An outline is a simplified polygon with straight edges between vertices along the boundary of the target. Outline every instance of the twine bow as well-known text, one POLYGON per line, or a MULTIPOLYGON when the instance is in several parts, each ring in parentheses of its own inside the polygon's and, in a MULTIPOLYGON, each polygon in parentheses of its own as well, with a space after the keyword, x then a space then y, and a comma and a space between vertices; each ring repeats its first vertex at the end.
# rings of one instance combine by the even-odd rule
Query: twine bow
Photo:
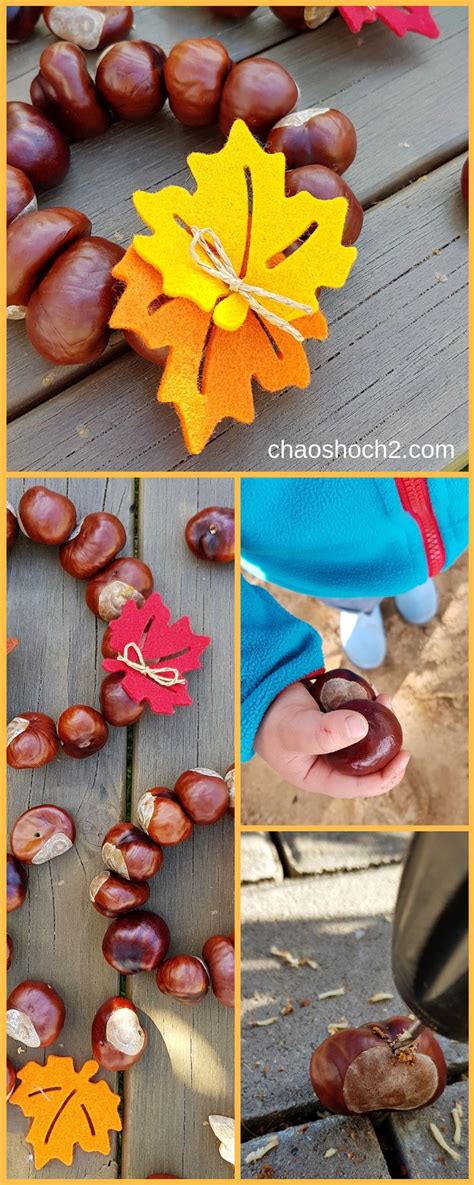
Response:
POLYGON ((147 677, 159 685, 165 687, 172 687, 178 684, 185 684, 186 680, 180 676, 178 669, 170 667, 158 667, 156 668, 147 666, 143 655, 138 645, 133 641, 126 644, 123 654, 117 655, 117 661, 121 661, 128 667, 147 677), (132 660, 128 655, 130 650, 134 651, 136 656, 136 660, 132 660))
POLYGON ((220 240, 212 229, 206 228, 191 227, 190 253, 195 263, 209 275, 225 283, 231 293, 236 292, 246 299, 251 310, 267 321, 290 334, 299 342, 304 342, 305 338, 294 325, 261 304, 257 297, 264 298, 308 314, 313 311, 310 305, 303 304, 291 298, 248 283, 245 279, 239 277, 220 240), (205 263, 197 251, 198 245, 210 263, 205 263))

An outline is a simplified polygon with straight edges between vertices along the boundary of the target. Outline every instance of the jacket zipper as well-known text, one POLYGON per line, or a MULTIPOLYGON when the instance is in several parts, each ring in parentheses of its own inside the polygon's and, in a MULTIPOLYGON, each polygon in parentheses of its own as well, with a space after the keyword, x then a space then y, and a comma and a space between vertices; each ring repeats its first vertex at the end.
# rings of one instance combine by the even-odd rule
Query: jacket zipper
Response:
POLYGON ((444 545, 437 520, 433 510, 429 492, 427 479, 407 478, 394 478, 403 508, 413 517, 419 528, 428 563, 428 573, 430 577, 435 575, 443 568, 446 557, 444 545))

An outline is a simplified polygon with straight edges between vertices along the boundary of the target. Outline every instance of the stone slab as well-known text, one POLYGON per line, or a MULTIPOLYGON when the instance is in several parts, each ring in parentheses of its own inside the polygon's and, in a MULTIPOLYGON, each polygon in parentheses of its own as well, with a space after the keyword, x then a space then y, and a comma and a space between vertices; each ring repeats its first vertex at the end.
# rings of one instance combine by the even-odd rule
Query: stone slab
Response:
POLYGON ((269 835, 264 832, 244 833, 241 837, 241 884, 253 884, 261 882, 267 882, 280 883, 283 879, 283 868, 276 848, 269 835))
POLYGON ((408 1114, 392 1114, 387 1124, 400 1160, 401 1175, 413 1178, 438 1179, 468 1179, 468 1149, 467 1144, 468 1122, 468 1082, 463 1080, 447 1087, 443 1095, 434 1105, 419 1112, 408 1114), (461 1132, 461 1143, 457 1150, 460 1154, 459 1160, 454 1160, 440 1148, 430 1131, 430 1123, 436 1124, 449 1146, 456 1150, 453 1140, 454 1128, 451 1112, 457 1102, 461 1104, 463 1114, 461 1132))
POLYGON ((287 871, 292 877, 361 869, 388 864, 400 863, 404 858, 411 836, 409 832, 280 832, 279 841, 284 855, 287 871))
POLYGON ((271 1176, 280 1179, 306 1178, 319 1179, 360 1179, 371 1180, 390 1179, 390 1174, 372 1125, 367 1118, 337 1117, 325 1117, 317 1122, 290 1128, 277 1134, 278 1145, 263 1158, 249 1165, 245 1163, 246 1157, 266 1144, 271 1137, 270 1133, 242 1144, 242 1178, 257 1178, 263 1175, 262 1170, 267 1164, 272 1169, 271 1176), (327 1158, 326 1153, 336 1148, 336 1153, 327 1158))

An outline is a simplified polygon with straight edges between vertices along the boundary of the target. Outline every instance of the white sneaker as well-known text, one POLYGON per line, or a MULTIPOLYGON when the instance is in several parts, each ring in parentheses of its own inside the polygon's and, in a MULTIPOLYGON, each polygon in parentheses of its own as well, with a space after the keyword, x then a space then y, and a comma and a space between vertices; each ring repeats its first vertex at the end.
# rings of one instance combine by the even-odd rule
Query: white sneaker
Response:
POLYGON ((433 580, 429 578, 426 582, 405 593, 395 597, 395 604, 399 613, 408 623, 416 625, 424 625, 431 621, 438 611, 438 592, 433 580))
POLYGON ((386 653, 386 641, 383 620, 380 608, 378 604, 370 613, 359 613, 342 610, 340 614, 340 637, 343 648, 351 663, 364 670, 374 669, 383 663, 386 653))

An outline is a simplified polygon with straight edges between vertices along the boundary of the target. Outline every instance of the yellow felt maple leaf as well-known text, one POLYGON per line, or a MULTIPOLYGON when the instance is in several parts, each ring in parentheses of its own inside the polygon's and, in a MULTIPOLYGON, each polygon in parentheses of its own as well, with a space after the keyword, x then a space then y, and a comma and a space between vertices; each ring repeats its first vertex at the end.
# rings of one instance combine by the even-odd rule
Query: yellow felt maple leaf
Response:
POLYGON ((96 1061, 89 1060, 76 1072, 72 1058, 50 1055, 45 1065, 32 1061, 16 1072, 21 1083, 10 1099, 10 1103, 20 1107, 24 1115, 33 1118, 26 1140, 34 1147, 35 1168, 40 1169, 52 1159, 56 1159, 71 1166, 76 1142, 86 1152, 97 1152, 107 1155, 110 1150, 109 1130, 120 1131, 122 1126, 118 1111, 120 1100, 104 1080, 91 1082, 99 1067, 96 1061))

